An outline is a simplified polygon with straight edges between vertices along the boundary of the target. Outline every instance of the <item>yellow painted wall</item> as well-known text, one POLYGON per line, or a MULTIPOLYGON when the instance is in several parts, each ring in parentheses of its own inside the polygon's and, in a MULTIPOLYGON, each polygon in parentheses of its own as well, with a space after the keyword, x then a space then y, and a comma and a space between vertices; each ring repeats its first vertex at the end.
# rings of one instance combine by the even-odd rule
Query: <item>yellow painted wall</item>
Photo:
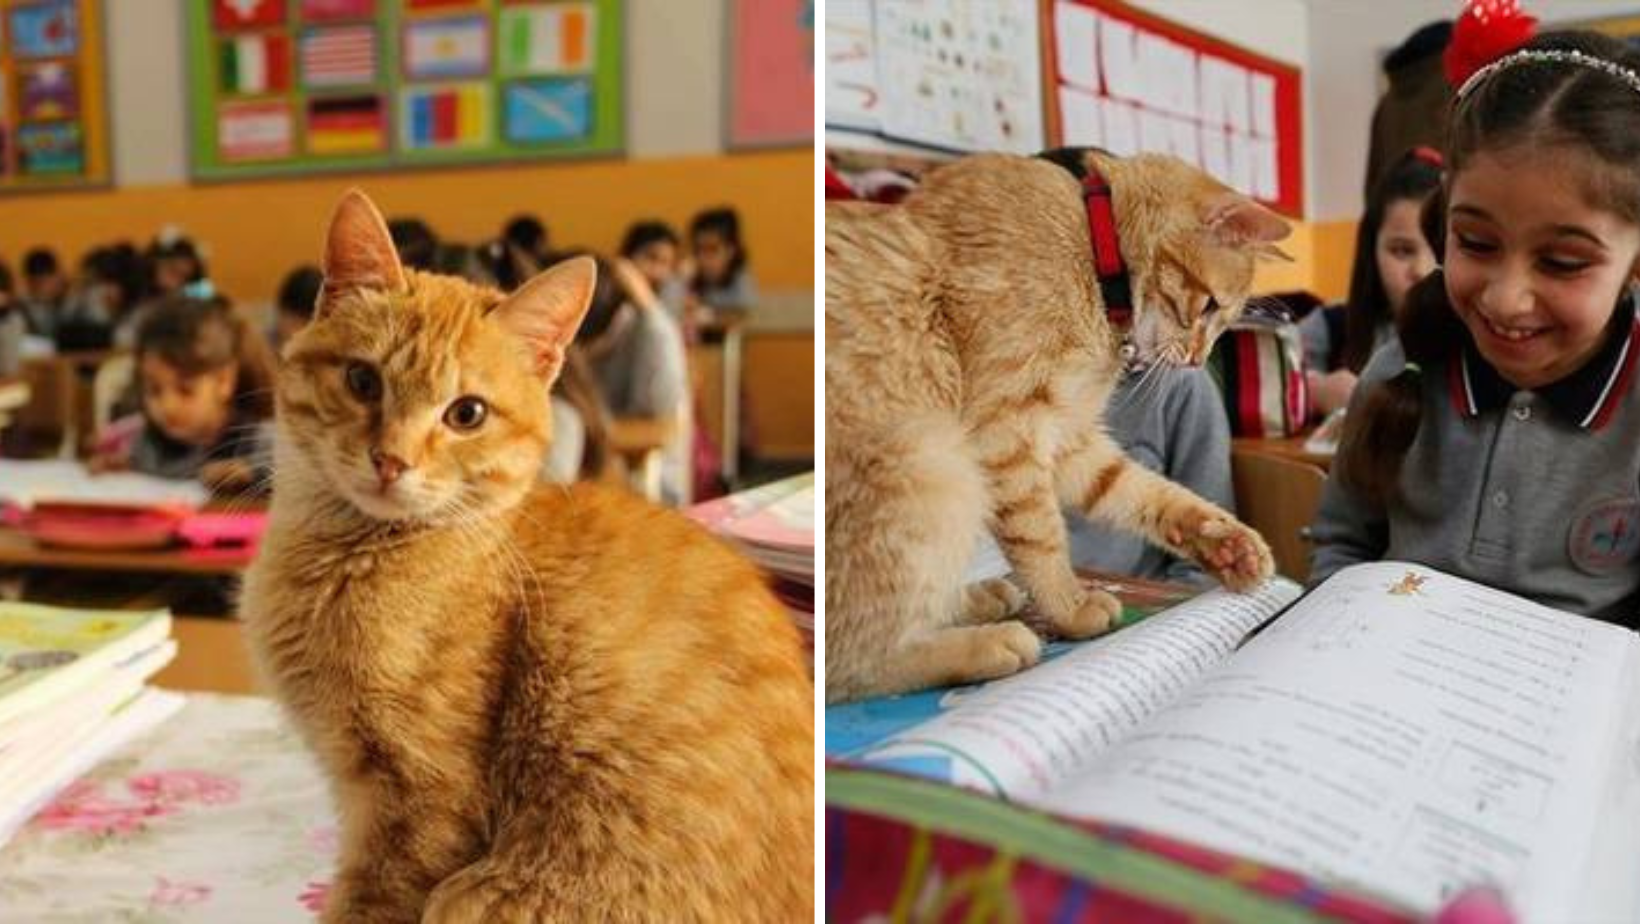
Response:
POLYGON ((1354 247, 1356 222, 1352 220, 1328 222, 1295 222, 1292 235, 1279 246, 1294 259, 1291 263, 1270 262, 1261 265, 1255 278, 1254 291, 1264 293, 1295 290, 1309 291, 1328 303, 1340 301, 1347 296, 1354 247))
POLYGON ((581 246, 610 254, 630 221, 651 216, 669 221, 683 231, 690 216, 703 207, 729 203, 740 211, 753 271, 764 291, 814 288, 814 161, 812 151, 790 151, 422 171, 188 186, 144 186, 77 193, 8 197, 0 206, 0 255, 13 264, 27 247, 47 243, 72 263, 90 247, 125 237, 143 245, 166 223, 175 223, 210 249, 210 270, 220 290, 238 299, 270 300, 283 274, 298 263, 317 262, 327 217, 340 192, 355 184, 365 189, 388 216, 419 215, 446 239, 471 243, 496 235, 505 219, 522 210, 538 214, 548 224, 554 247, 581 246))

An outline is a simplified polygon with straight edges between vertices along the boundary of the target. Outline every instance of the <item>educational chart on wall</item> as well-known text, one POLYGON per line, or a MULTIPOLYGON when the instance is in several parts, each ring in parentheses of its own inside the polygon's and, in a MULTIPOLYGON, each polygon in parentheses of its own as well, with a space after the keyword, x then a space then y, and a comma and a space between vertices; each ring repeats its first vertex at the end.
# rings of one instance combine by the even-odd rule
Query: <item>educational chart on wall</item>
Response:
POLYGON ((623 143, 623 4, 618 0, 190 0, 189 35, 192 169, 196 178, 216 179, 369 168, 468 163, 619 153, 623 143))
POLYGON ((1081 145, 1101 147, 1122 155, 1145 151, 1169 152, 1205 169, 1233 187, 1296 217, 1303 214, 1302 77, 1296 68, 1131 7, 1120 0, 831 0, 825 10, 826 110, 828 142, 846 146, 863 135, 949 154, 996 150, 1030 154, 1047 147, 1081 145))
POLYGON ((1051 15, 1045 23, 1051 79, 1048 102, 1049 135, 1055 145, 1094 145, 1122 155, 1143 151, 1167 152, 1199 166, 1234 188, 1292 215, 1303 215, 1301 76, 1294 68, 1142 12, 1115 0, 1051 0, 1051 15))
POLYGON ((727 91, 726 139, 729 147, 759 147, 812 144, 815 79, 814 68, 815 0, 731 0, 728 11, 730 64, 727 91))
POLYGON ((926 148, 950 152, 992 151, 1035 152, 1044 145, 1039 0, 836 0, 826 6, 827 126, 868 133, 926 148))
POLYGON ((885 134, 939 148, 961 151, 989 150, 1033 153, 1043 146, 1038 14, 1036 0, 879 0, 873 20, 885 134))
POLYGON ((92 0, 0 0, 0 191, 106 184, 109 177, 100 5, 92 0))

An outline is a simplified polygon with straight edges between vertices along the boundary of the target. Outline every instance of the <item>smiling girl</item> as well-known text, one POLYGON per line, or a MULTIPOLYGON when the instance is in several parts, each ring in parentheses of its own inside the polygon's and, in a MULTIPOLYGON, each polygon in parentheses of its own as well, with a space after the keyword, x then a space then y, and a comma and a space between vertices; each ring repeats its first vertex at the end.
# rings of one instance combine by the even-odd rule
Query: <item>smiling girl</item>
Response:
POLYGON ((1640 575, 1640 405, 1631 388, 1640 341, 1631 286, 1640 274, 1640 57, 1618 42, 1594 34, 1547 34, 1473 74, 1458 91, 1449 128, 1444 268, 1415 287, 1397 324, 1401 342, 1379 352, 1363 373, 1315 528, 1314 582, 1353 562, 1388 558, 1415 561, 1571 611, 1633 625, 1640 575))

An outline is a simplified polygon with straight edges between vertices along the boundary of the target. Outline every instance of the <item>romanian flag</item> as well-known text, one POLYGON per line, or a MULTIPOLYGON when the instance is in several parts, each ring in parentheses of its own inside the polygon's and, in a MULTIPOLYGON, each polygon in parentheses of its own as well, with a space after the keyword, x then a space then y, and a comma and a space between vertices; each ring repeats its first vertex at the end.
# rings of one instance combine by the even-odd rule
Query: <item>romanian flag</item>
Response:
POLYGON ((220 47, 220 87, 225 94, 252 95, 285 91, 290 88, 291 66, 290 44, 288 37, 282 34, 250 35, 223 41, 220 47))
POLYGON ((562 3, 549 6, 511 7, 501 9, 499 52, 504 71, 509 74, 581 73, 593 70, 595 62, 596 17, 593 5, 586 3, 562 3))
POLYGON ((417 88, 406 91, 403 118, 403 133, 407 147, 418 149, 464 147, 487 144, 491 138, 491 93, 489 84, 473 83, 429 88, 417 88))
POLYGON ((382 98, 375 95, 352 96, 312 99, 308 103, 307 144, 309 152, 315 154, 341 154, 379 152, 386 147, 386 114, 382 98))

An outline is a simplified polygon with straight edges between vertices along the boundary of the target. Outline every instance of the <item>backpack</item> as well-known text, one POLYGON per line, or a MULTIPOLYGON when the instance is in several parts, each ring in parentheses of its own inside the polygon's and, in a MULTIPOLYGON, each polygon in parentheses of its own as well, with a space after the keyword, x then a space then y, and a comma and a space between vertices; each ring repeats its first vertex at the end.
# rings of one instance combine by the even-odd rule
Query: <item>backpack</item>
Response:
POLYGON ((1262 316, 1240 318, 1216 340, 1205 366, 1218 387, 1229 420, 1232 436, 1260 438, 1294 436, 1303 430, 1311 410, 1303 366, 1303 342, 1297 323, 1262 316))

